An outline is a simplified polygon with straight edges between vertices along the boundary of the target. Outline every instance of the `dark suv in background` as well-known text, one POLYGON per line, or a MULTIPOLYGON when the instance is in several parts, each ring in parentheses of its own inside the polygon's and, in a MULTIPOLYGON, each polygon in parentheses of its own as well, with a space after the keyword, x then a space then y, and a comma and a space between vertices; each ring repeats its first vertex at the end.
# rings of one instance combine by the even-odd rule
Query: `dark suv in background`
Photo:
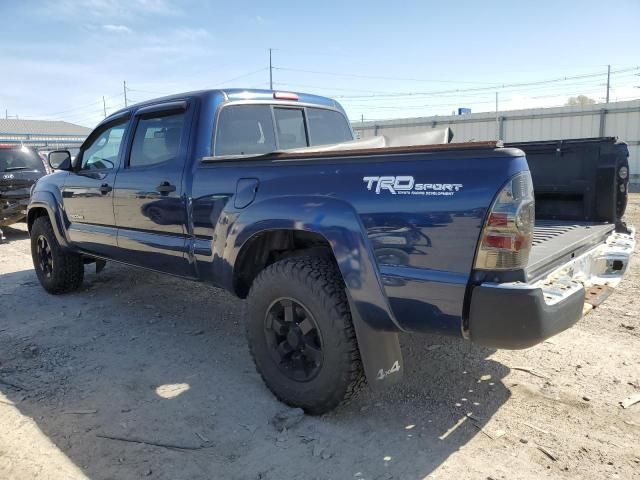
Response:
POLYGON ((0 241, 4 239, 2 228, 16 223, 25 219, 30 196, 30 190, 37 180, 48 173, 44 163, 36 151, 29 147, 11 144, 0 144, 0 241))

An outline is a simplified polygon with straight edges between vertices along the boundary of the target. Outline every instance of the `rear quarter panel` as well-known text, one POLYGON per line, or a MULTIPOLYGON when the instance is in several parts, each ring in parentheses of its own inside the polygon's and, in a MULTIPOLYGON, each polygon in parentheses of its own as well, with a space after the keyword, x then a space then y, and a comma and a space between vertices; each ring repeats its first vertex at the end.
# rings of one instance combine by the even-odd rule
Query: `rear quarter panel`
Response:
POLYGON ((200 276, 231 290, 235 255, 250 236, 265 230, 287 228, 315 231, 325 236, 334 249, 351 297, 362 306, 371 303, 369 313, 386 309, 395 325, 404 330, 442 333, 461 335, 464 301, 480 231, 486 212, 497 192, 511 176, 528 168, 523 152, 513 149, 490 150, 417 153, 306 160, 247 160, 199 163, 194 172, 191 200, 195 254, 200 276), (450 195, 395 194, 387 190, 369 189, 364 177, 411 176, 419 184, 460 184, 459 190, 450 195), (255 201, 243 209, 235 208, 233 200, 237 181, 242 178, 254 178, 259 181, 255 201))

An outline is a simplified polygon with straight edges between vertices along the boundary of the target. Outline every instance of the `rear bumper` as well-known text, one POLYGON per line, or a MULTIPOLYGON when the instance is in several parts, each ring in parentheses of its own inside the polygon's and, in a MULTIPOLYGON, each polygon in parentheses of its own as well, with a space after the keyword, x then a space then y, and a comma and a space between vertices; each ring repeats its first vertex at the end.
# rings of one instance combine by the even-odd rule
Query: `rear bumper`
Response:
POLYGON ((491 347, 510 349, 520 349, 532 346, 572 326, 586 313, 603 301, 613 290, 621 280, 628 266, 635 244, 635 230, 631 227, 629 233, 611 233, 604 242, 555 270, 544 278, 532 284, 520 282, 502 283, 484 283, 472 289, 469 316, 469 335, 472 342, 491 347))

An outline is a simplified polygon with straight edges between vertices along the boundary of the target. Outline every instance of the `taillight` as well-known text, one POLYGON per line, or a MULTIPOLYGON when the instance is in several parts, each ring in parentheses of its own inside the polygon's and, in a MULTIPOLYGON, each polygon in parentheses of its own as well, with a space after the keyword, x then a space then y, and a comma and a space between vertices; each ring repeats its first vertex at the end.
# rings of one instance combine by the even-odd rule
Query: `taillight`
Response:
POLYGON ((535 208, 533 186, 529 170, 515 175, 502 189, 493 203, 482 231, 475 263, 475 269, 504 270, 512 270, 526 267, 531 249, 535 219, 535 208))
POLYGON ((619 178, 623 180, 627 179, 628 175, 628 167, 624 166, 621 166, 618 172, 619 178))

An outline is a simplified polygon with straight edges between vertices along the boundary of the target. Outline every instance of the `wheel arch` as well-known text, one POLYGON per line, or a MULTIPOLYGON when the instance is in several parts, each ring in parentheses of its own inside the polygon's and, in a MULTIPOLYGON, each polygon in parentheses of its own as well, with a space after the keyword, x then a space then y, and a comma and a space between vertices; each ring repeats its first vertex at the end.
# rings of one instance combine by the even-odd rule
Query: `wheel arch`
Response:
POLYGON ((272 198, 255 203, 240 212, 226 230, 226 235, 218 235, 219 241, 225 243, 218 249, 224 273, 221 283, 241 297, 246 296, 251 281, 260 270, 279 258, 313 250, 319 254, 332 256, 342 276, 349 299, 360 315, 372 328, 382 331, 400 331, 388 301, 365 229, 355 209, 345 201, 329 197, 305 196, 285 196, 272 198), (256 267, 247 268, 257 255, 256 267))
POLYGON ((30 233, 36 218, 46 216, 51 222, 56 239, 63 248, 70 248, 66 232, 65 224, 60 204, 52 193, 47 191, 38 191, 33 193, 32 197, 29 204, 27 215, 27 226, 30 233))
POLYGON ((398 328, 387 303, 387 298, 380 285, 380 294, 374 301, 385 302, 382 307, 368 302, 367 294, 376 294, 368 290, 363 294, 363 290, 367 284, 367 278, 362 279, 358 268, 354 268, 353 259, 339 261, 341 252, 335 250, 335 243, 331 238, 317 231, 312 231, 289 229, 271 229, 255 233, 245 241, 237 256, 234 271, 235 291, 243 297, 249 292, 252 281, 268 266, 281 260, 298 256, 303 257, 311 256, 328 257, 336 265, 338 273, 342 278, 357 339, 360 356, 366 377, 374 388, 388 387, 399 382, 403 378, 404 364, 398 338, 398 328), (382 309, 386 306, 389 308, 388 312, 382 309))
POLYGON ((235 294, 242 298, 246 297, 254 280, 263 269, 281 259, 304 255, 313 255, 330 257, 337 264, 334 254, 327 239, 319 233, 302 230, 288 229, 275 229, 271 230, 265 230, 254 234, 242 245, 235 262, 233 273, 233 287, 235 294))

